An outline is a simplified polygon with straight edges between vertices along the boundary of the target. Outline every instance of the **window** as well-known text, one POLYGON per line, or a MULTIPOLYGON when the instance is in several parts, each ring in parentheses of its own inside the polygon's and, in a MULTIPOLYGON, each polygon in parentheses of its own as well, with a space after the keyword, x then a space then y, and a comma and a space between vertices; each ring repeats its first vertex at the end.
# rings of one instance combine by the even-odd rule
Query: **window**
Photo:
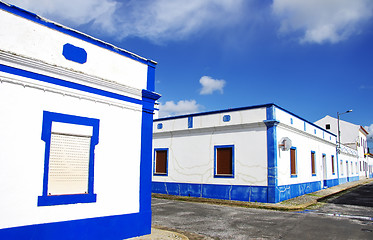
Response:
POLYGON ((326 124, 325 128, 327 129, 325 130, 330 130, 330 124, 326 124))
POLYGON ((168 149, 155 149, 155 158, 154 171, 154 175, 163 175, 167 176, 168 172, 168 149))
POLYGON ((344 174, 343 167, 343 160, 340 160, 340 170, 342 176, 344 174))
POLYGON ((162 123, 158 123, 157 125, 157 129, 162 129, 163 128, 163 124, 162 123))
POLYGON ((296 158, 296 148, 294 147, 293 146, 290 150, 290 160, 291 164, 290 165, 291 173, 291 177, 297 177, 297 168, 296 163, 297 165, 296 158))
POLYGON ((316 176, 316 171, 315 156, 315 152, 313 151, 311 151, 311 168, 312 176, 316 176))
POLYGON ((98 142, 99 120, 97 119, 83 117, 44 111, 43 118, 42 139, 45 143, 45 157, 43 187, 43 195, 38 197, 38 206, 45 206, 67 204, 96 202, 96 196, 93 188, 94 172, 94 149, 98 142))
POLYGON ((215 146, 214 151, 216 152, 214 153, 215 159, 215 177, 234 177, 234 146, 232 145, 228 145, 224 146, 215 146))
POLYGON ((334 176, 335 174, 335 170, 334 161, 334 157, 332 154, 331 159, 332 173, 334 176))

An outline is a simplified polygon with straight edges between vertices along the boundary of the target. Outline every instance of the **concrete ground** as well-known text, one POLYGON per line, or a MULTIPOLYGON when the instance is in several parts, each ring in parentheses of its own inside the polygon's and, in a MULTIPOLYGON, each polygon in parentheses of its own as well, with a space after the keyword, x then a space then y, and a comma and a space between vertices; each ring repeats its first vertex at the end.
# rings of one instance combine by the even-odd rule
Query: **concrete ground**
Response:
MULTIPOLYGON (((220 205, 235 206, 249 208, 254 208, 301 212, 307 208, 312 209, 314 206, 327 199, 333 199, 333 196, 337 196, 346 191, 365 184, 373 183, 373 179, 366 179, 343 184, 308 194, 276 204, 242 202, 210 199, 197 198, 173 196, 169 195, 153 194, 153 201, 152 205, 153 211, 157 206, 169 204, 169 200, 163 201, 156 198, 185 201, 189 202, 206 203, 214 205, 220 205)), ((173 228, 179 224, 174 222, 168 226, 161 225, 156 221, 152 222, 159 225, 153 225, 152 234, 136 238, 132 238, 137 240, 141 239, 145 240, 152 239, 158 240, 180 239, 184 240, 233 239, 246 239, 243 232, 237 234, 235 238, 225 238, 218 237, 211 238, 201 234, 205 232, 201 228, 199 234, 194 232, 188 231, 188 228, 173 228)), ((289 213, 292 219, 297 219, 302 220, 310 225, 317 220, 317 224, 321 224, 320 230, 324 228, 332 232, 346 234, 352 231, 359 233, 360 229, 354 229, 356 226, 343 227, 333 225, 330 220, 323 218, 315 218, 320 215, 326 216, 330 215, 330 211, 336 211, 342 207, 336 204, 330 204, 329 210, 309 210, 303 211, 307 219, 300 218, 299 215, 295 216, 289 213)), ((272 235, 264 233, 258 233, 261 237, 254 239, 275 239, 278 237, 284 237, 286 233, 288 239, 295 239, 301 236, 305 236, 305 232, 298 232, 295 230, 282 232, 281 226, 278 230, 278 235, 272 235)), ((198 210, 201 211, 207 211, 205 215, 212 215, 216 220, 216 226, 208 226, 218 231, 222 231, 221 236, 225 236, 224 231, 218 227, 221 215, 233 214, 228 210, 222 212, 222 208, 216 206, 209 210, 198 210)), ((258 218, 255 220, 261 222, 257 215, 267 215, 267 221, 271 222, 269 226, 272 230, 279 219, 269 212, 254 212, 255 215, 251 215, 250 219, 258 218)), ((373 239, 372 230, 370 226, 365 228, 361 228, 361 235, 358 234, 359 238, 364 239, 373 239)), ((178 209, 181 218, 179 218, 182 225, 184 219, 193 219, 193 212, 181 212, 184 210, 178 209)), ((250 227, 244 222, 236 219, 232 224, 239 229, 250 227)), ((346 200, 340 200, 340 198, 334 201, 345 201, 345 204, 353 204, 357 196, 351 196, 346 200)), ((349 211, 364 211, 364 209, 354 208, 349 207, 349 211)), ((363 191, 373 197, 370 191, 363 186, 363 191)), ((372 225, 373 218, 369 219, 357 219, 362 221, 367 220, 372 225)), ((311 239, 320 233, 314 233, 311 238, 305 237, 305 239, 311 239)), ((178 201, 171 204, 177 209, 178 201)), ((343 214, 339 216, 344 221, 343 214)), ((195 221, 201 221, 201 219, 195 218, 195 221)), ((373 201, 366 201, 370 204, 373 201)), ((355 215, 345 215, 350 217, 355 215)), ((155 214, 163 214, 159 212, 155 214)), ((227 236, 232 233, 227 233, 227 236)), ((252 214, 247 212, 246 214, 252 214)))

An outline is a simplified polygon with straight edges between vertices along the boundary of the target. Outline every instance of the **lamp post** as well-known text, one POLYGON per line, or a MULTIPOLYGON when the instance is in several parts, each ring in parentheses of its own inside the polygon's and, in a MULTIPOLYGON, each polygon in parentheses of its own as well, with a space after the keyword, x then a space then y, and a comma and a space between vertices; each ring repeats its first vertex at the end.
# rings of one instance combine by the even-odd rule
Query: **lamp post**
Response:
POLYGON ((345 112, 341 113, 337 112, 337 116, 338 122, 337 121, 338 127, 338 153, 340 150, 340 115, 345 114, 353 111, 351 110, 353 109, 349 110, 345 112))

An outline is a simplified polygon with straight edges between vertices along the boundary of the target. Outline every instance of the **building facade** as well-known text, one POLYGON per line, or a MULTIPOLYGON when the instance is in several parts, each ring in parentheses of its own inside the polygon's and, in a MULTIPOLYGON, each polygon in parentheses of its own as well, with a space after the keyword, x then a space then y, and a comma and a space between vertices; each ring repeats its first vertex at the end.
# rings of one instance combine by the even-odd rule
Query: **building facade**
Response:
MULTIPOLYGON (((346 148, 352 149, 356 151, 356 155, 359 175, 361 177, 369 177, 368 164, 368 160, 367 156, 368 150, 367 137, 369 133, 365 130, 362 126, 354 124, 341 120, 339 121, 340 131, 340 144, 344 146, 340 148, 348 149, 346 148)), ((334 118, 330 116, 325 116, 325 117, 315 122, 315 124, 337 135, 338 135, 338 119, 334 118)), ((346 151, 341 150, 341 154, 346 151)), ((349 153, 353 150, 348 150, 349 153)), ((346 169, 346 171, 351 169, 346 169)))
POLYGON ((154 92, 154 75, 156 63, 76 31, 52 22, 17 7, 0 2, 0 144, 1 148, 0 155, 0 239, 122 239, 151 233, 151 189, 152 127, 154 103, 160 96, 154 92))
POLYGON ((164 118, 155 120, 153 126, 153 181, 152 192, 159 193, 186 196, 257 202, 264 202, 275 203, 338 184, 340 172, 336 154, 336 135, 274 104, 262 105, 164 118))

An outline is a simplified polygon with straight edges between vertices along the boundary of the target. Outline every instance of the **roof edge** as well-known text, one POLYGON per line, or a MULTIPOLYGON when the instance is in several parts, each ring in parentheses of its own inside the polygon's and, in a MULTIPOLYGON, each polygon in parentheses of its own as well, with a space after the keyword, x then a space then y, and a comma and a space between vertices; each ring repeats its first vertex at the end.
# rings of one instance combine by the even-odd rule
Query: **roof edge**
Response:
POLYGON ((157 62, 147 59, 136 54, 121 48, 117 47, 114 45, 101 40, 79 31, 65 26, 61 24, 55 22, 42 17, 36 14, 11 4, 4 2, 0 0, 0 9, 29 20, 44 26, 79 39, 97 46, 119 54, 137 61, 147 65, 156 65, 157 62))

